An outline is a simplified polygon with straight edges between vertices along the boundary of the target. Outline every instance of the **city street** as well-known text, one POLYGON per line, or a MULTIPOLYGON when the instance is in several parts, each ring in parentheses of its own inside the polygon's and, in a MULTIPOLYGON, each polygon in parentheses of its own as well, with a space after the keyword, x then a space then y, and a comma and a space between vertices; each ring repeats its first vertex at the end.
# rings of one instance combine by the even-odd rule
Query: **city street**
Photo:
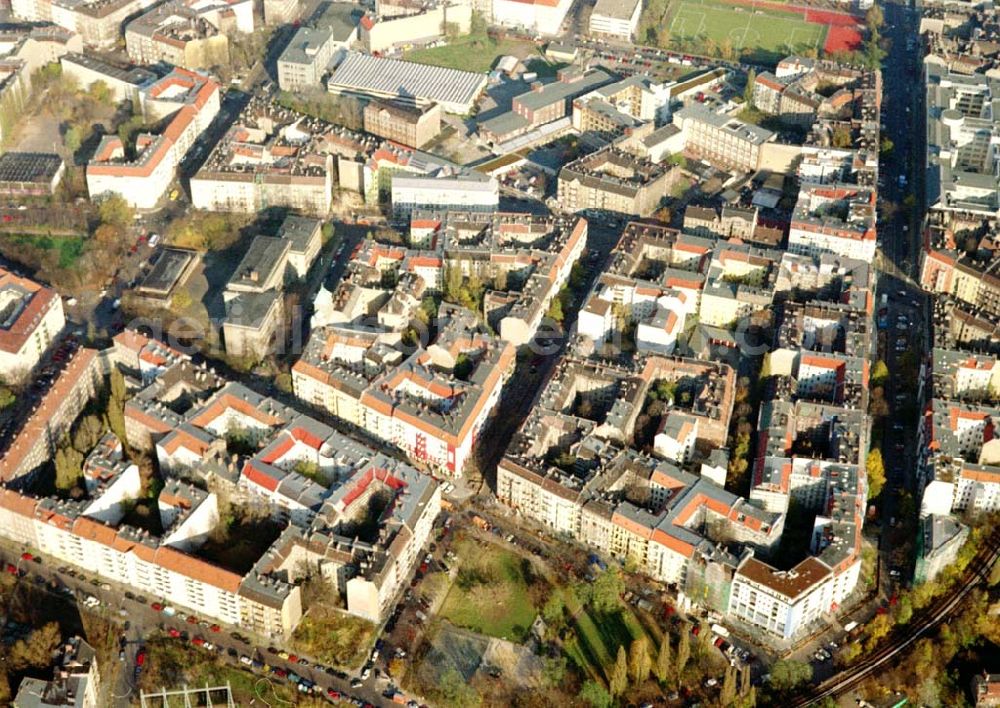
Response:
MULTIPOLYGON (((893 143, 892 151, 880 162, 881 200, 896 206, 888 218, 879 221, 879 236, 886 266, 880 274, 878 286, 879 358, 886 362, 890 374, 884 396, 891 410, 882 443, 882 453, 886 468, 886 486, 879 511, 882 539, 901 519, 899 504, 902 494, 914 491, 915 442, 917 418, 916 381, 905 379, 899 375, 906 361, 918 364, 926 347, 927 327, 923 294, 911 279, 919 269, 919 226, 922 220, 922 174, 919 167, 923 162, 923 93, 912 89, 918 83, 921 69, 912 42, 916 41, 918 16, 906 3, 888 3, 884 6, 885 22, 884 33, 891 41, 891 49, 883 65, 883 136, 893 143)), ((880 586, 891 593, 890 580, 907 578, 913 567, 897 567, 900 559, 894 558, 891 544, 881 543, 878 569, 880 586)))
MULTIPOLYGON (((315 683, 324 697, 331 687, 346 697, 354 696, 371 705, 382 706, 392 702, 381 695, 388 682, 373 675, 358 688, 351 687, 352 677, 309 661, 308 665, 286 661, 267 648, 279 642, 247 636, 247 631, 224 626, 217 633, 210 630, 212 623, 201 617, 197 623, 188 622, 189 613, 178 607, 175 615, 169 616, 152 608, 152 603, 163 599, 137 596, 123 586, 118 587, 64 567, 46 558, 39 563, 21 560, 21 554, 24 550, 4 540, 0 546, 0 566, 11 564, 24 573, 19 582, 32 584, 34 592, 77 602, 80 612, 95 612, 123 628, 125 658, 121 665, 114 683, 107 686, 109 704, 117 706, 129 706, 136 694, 134 679, 137 652, 142 648, 144 640, 156 633, 164 634, 172 628, 183 634, 176 641, 186 641, 199 636, 214 644, 217 658, 242 670, 251 671, 250 667, 241 665, 239 659, 244 656, 296 674, 315 683), (100 601, 100 606, 92 610, 83 609, 83 601, 90 595, 100 601), (126 620, 130 628, 124 630, 126 620)), ((259 676, 275 682, 283 681, 272 673, 253 671, 259 676)), ((105 676, 111 675, 109 667, 101 669, 105 676)))

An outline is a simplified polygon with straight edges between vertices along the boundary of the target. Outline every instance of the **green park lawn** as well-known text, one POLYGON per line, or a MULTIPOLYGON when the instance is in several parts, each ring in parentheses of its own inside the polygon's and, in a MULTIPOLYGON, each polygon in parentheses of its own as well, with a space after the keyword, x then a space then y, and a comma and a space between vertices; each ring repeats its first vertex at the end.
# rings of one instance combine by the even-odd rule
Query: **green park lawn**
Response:
POLYGON ((485 73, 491 70, 499 57, 506 55, 524 57, 537 52, 536 46, 527 41, 505 39, 498 41, 488 37, 469 35, 441 47, 414 49, 404 54, 404 59, 413 62, 480 73, 485 73))
POLYGON ((526 637, 538 611, 531 597, 530 584, 545 582, 533 577, 525 565, 528 561, 521 556, 495 546, 483 547, 470 538, 455 544, 461 563, 458 575, 443 603, 440 616, 455 625, 486 635, 520 642, 526 637))

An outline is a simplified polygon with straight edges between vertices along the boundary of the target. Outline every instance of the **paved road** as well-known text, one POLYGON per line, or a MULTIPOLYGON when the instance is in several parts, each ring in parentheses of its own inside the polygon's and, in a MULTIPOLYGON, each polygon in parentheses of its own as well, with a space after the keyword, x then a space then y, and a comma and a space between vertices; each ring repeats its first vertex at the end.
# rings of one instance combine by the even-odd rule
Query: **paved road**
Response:
MULTIPOLYGON (((921 171, 918 167, 923 162, 922 91, 913 91, 914 84, 919 85, 920 68, 918 53, 907 49, 907 42, 917 42, 918 15, 903 4, 886 3, 884 12, 886 19, 885 33, 893 42, 884 66, 883 135, 893 142, 894 148, 881 165, 881 198, 901 206, 911 194, 918 205, 909 211, 902 206, 889 218, 880 223, 879 232, 884 256, 901 272, 913 276, 919 267, 919 227, 922 217, 921 171)), ((892 375, 885 391, 892 413, 883 440, 882 451, 886 467, 887 485, 882 499, 880 513, 884 530, 895 520, 899 522, 914 521, 901 519, 900 498, 905 493, 916 494, 915 463, 916 411, 920 403, 915 400, 916 380, 904 380, 898 376, 902 357, 919 359, 927 343, 924 339, 927 328, 923 293, 911 286, 912 281, 882 272, 877 291, 888 296, 887 308, 881 314, 880 356, 887 364, 892 375)), ((887 581, 889 571, 899 571, 904 578, 912 568, 898 567, 900 559, 892 557, 893 549, 883 542, 880 555, 881 582, 887 581)))
MULTIPOLYGON (((239 664, 239 657, 244 656, 262 661, 272 667, 279 667, 313 681, 325 693, 331 687, 347 696, 354 696, 374 706, 388 705, 392 702, 381 695, 387 683, 374 675, 357 688, 351 687, 351 678, 345 674, 337 675, 311 663, 307 666, 283 660, 268 648, 279 643, 249 636, 245 630, 223 626, 219 632, 212 632, 208 621, 202 619, 201 624, 187 622, 188 613, 179 609, 172 618, 150 607, 157 598, 135 596, 123 586, 94 584, 90 574, 71 576, 58 561, 45 559, 40 563, 19 560, 22 550, 4 542, 0 548, 0 565, 13 564, 26 573, 20 582, 33 584, 37 591, 72 602, 81 602, 88 594, 96 597, 102 603, 95 611, 122 627, 128 621, 130 629, 124 630, 126 659, 117 679, 108 689, 114 706, 128 706, 135 693, 133 679, 136 654, 145 639, 154 635, 161 636, 172 627, 185 634, 187 641, 198 636, 215 644, 218 658, 244 670, 251 670, 239 664), (45 585, 37 584, 36 577, 43 578, 45 585)), ((285 680, 255 670, 256 674, 279 684, 285 680)))
POLYGON ((956 587, 914 618, 904 631, 894 636, 889 643, 883 646, 870 657, 816 687, 811 687, 809 696, 792 701, 791 706, 803 706, 820 704, 829 697, 836 697, 850 690, 888 663, 899 657, 905 650, 922 636, 952 615, 960 607, 967 596, 987 579, 993 566, 1000 558, 1000 531, 996 531, 982 547, 968 567, 962 582, 956 587))

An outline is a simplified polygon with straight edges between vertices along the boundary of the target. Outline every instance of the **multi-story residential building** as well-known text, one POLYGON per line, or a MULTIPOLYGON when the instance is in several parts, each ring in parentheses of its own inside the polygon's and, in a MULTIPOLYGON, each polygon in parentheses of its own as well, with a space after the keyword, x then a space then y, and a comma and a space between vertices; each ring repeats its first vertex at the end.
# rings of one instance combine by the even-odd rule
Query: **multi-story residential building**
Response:
MULTIPOLYGON (((113 358, 120 363, 159 357, 162 369, 126 403, 125 416, 129 444, 155 455, 167 483, 158 500, 165 533, 161 538, 142 536, 152 568, 149 580, 137 576, 123 581, 182 606, 197 608, 198 613, 269 636, 288 636, 303 612, 297 582, 307 570, 319 570, 345 602, 347 611, 376 622, 385 618, 420 560, 440 507, 440 487, 432 478, 378 452, 288 407, 221 378, 135 332, 117 339, 113 358), (199 555, 205 536, 219 523, 214 494, 203 487, 225 489, 232 502, 258 508, 288 527, 244 576, 222 570, 199 555), (372 504, 384 504, 375 537, 357 536, 356 520, 368 513, 372 504), (236 434, 251 442, 244 454, 231 455, 225 440, 236 434), (183 416, 166 406, 180 395, 190 406, 183 416), (188 578, 180 588, 173 578, 178 575, 188 578)), ((92 535, 99 524, 124 554, 137 553, 120 539, 129 531, 115 516, 115 504, 105 501, 112 489, 107 479, 121 467, 108 461, 107 445, 99 448, 100 461, 87 467, 102 471, 101 494, 82 509, 82 517, 66 529, 67 533, 92 535)), ((127 556, 116 561, 119 575, 138 562, 127 556)), ((94 572, 119 579, 103 566, 94 572)), ((18 533, 30 533, 32 529, 14 523, 18 533)), ((65 560, 88 568, 76 555, 65 560)))
MULTIPOLYGON (((271 206, 283 206, 313 214, 327 214, 332 203, 334 154, 338 154, 339 143, 346 142, 336 127, 318 119, 309 118, 279 106, 267 98, 255 95, 191 180, 192 203, 198 209, 254 213, 271 206)), ((355 158, 360 147, 351 140, 350 157, 355 158)))
POLYGON ((731 590, 728 612, 732 618, 786 640, 830 611, 834 601, 830 595, 832 570, 816 558, 807 558, 791 570, 781 571, 754 558, 747 558, 740 565, 731 590))
POLYGON ((248 0, 219 0, 215 2, 198 2, 190 0, 170 0, 127 22, 124 30, 126 49, 131 60, 140 64, 155 64, 161 61, 188 69, 202 69, 225 64, 229 61, 229 34, 254 32, 253 4, 248 0))
POLYGON ((392 178, 391 194, 393 213, 398 217, 404 217, 419 209, 427 209, 441 211, 477 211, 489 213, 497 212, 499 205, 499 184, 495 178, 473 171, 422 176, 397 175, 392 178))
POLYGON ((59 648, 52 680, 46 680, 29 677, 22 679, 12 705, 16 708, 98 708, 100 691, 101 677, 95 650, 79 636, 73 636, 63 642, 59 648))
POLYGON ((89 349, 79 349, 64 365, 37 406, 3 442, 4 447, 0 455, 0 478, 9 485, 16 486, 30 482, 35 471, 52 457, 61 438, 68 433, 73 422, 96 394, 103 372, 103 365, 96 351, 89 349))
POLYGON ((149 209, 154 207, 168 190, 176 175, 176 169, 195 141, 211 123, 220 108, 219 85, 204 75, 184 69, 175 69, 162 79, 143 88, 139 95, 144 115, 151 120, 161 120, 170 117, 160 134, 140 133, 136 138, 134 159, 127 158, 127 147, 119 136, 104 136, 86 170, 87 184, 91 199, 116 193, 134 207, 149 209))
POLYGON ((0 367, 0 377, 9 382, 21 380, 31 372, 51 345, 60 335, 65 325, 65 319, 61 298, 54 290, 34 281, 18 276, 4 268, 0 268, 0 367))
POLYGON ((968 537, 969 531, 968 527, 947 515, 927 514, 920 519, 917 536, 916 561, 914 573, 914 583, 932 582, 940 572, 953 563, 968 537))
POLYGON ((85 45, 102 49, 110 48, 120 39, 122 27, 127 19, 139 13, 152 5, 154 0, 86 0, 82 2, 75 0, 16 0, 11 7, 13 14, 21 19, 33 22, 52 22, 79 35, 85 45))
POLYGON ((629 41, 633 39, 637 30, 642 8, 642 0, 599 0, 591 14, 589 24, 589 30, 591 34, 611 36, 629 41))
POLYGON ((445 215, 429 213, 413 214, 410 241, 427 246, 423 251, 368 242, 358 250, 331 294, 325 291, 317 297, 312 325, 313 334, 301 359, 292 367, 295 395, 401 448, 409 457, 452 474, 461 474, 481 428, 494 407, 513 368, 514 347, 531 340, 553 298, 565 284, 586 240, 586 221, 557 220, 526 215, 459 212, 445 215), (490 336, 467 309, 446 303, 437 314, 437 338, 405 347, 401 336, 412 327, 425 296, 445 289, 446 276, 450 282, 467 278, 493 283, 484 300, 484 315, 501 337, 490 336), (519 287, 508 296, 502 290, 515 284, 519 287))
POLYGON ((441 130, 441 108, 434 103, 424 107, 407 106, 396 102, 372 100, 365 106, 363 114, 364 131, 408 147, 419 148, 437 136, 441 130))
MULTIPOLYGON (((869 264, 829 256, 809 258, 722 240, 716 232, 720 218, 706 213, 707 236, 644 223, 629 224, 579 314, 577 335, 497 468, 497 497, 522 515, 619 559, 631 559, 643 573, 678 586, 682 605, 693 600, 780 640, 799 636, 854 597, 861 566, 860 540, 867 495, 865 460, 868 450, 867 359, 874 350, 874 328, 871 324, 874 278, 869 264), (771 357, 774 388, 762 407, 753 492, 748 500, 723 491, 727 465, 725 451, 736 376, 726 364, 660 356, 647 330, 660 324, 661 306, 674 316, 675 344, 722 360, 721 350, 757 345, 729 333, 722 320, 744 317, 774 326, 779 347, 771 357), (792 498, 817 512, 809 556, 785 572, 768 564, 792 498), (633 349, 635 360, 628 368, 609 365, 608 358, 633 349), (699 325, 683 338, 675 323, 697 312, 699 325), (651 460, 625 446, 646 444, 668 461, 651 460), (796 300, 776 313, 774 303, 794 291, 796 300), (704 470, 704 479, 680 471, 675 465, 704 470), (619 340, 634 322, 635 343, 619 340), (707 387, 684 390, 694 380, 707 387), (635 429, 642 413, 643 429, 635 429)), ((727 229, 742 229, 748 217, 733 213, 727 229)))
POLYGON ((793 253, 814 256, 832 254, 872 263, 877 246, 876 219, 876 192, 874 188, 839 184, 823 185, 811 185, 803 184, 792 217, 788 240, 788 249, 793 253))
POLYGON ((606 210, 628 215, 648 216, 658 209, 667 189, 669 169, 633 155, 618 148, 610 146, 565 165, 559 172, 558 187, 558 199, 563 208, 570 211, 606 210))
POLYGON ((728 116, 717 114, 699 103, 686 106, 673 114, 673 123, 682 131, 686 150, 711 162, 746 171, 756 171, 760 165, 762 146, 777 137, 773 132, 728 116))
POLYGON ((139 102, 141 90, 158 79, 156 74, 144 68, 123 68, 81 53, 71 52, 63 56, 60 61, 63 74, 75 81, 81 89, 87 90, 99 81, 110 90, 113 100, 117 102, 128 101, 139 102))

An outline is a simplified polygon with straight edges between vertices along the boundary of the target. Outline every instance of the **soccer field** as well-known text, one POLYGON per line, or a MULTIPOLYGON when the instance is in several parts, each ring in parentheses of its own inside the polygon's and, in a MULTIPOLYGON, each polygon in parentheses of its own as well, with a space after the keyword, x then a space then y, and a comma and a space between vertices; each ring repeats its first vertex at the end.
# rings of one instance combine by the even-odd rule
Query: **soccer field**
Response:
POLYGON ((713 40, 719 47, 727 41, 738 54, 764 58, 822 48, 827 30, 825 25, 806 22, 800 15, 772 10, 761 10, 746 6, 736 6, 696 0, 677 0, 673 5, 668 30, 672 38, 699 41, 713 40))

